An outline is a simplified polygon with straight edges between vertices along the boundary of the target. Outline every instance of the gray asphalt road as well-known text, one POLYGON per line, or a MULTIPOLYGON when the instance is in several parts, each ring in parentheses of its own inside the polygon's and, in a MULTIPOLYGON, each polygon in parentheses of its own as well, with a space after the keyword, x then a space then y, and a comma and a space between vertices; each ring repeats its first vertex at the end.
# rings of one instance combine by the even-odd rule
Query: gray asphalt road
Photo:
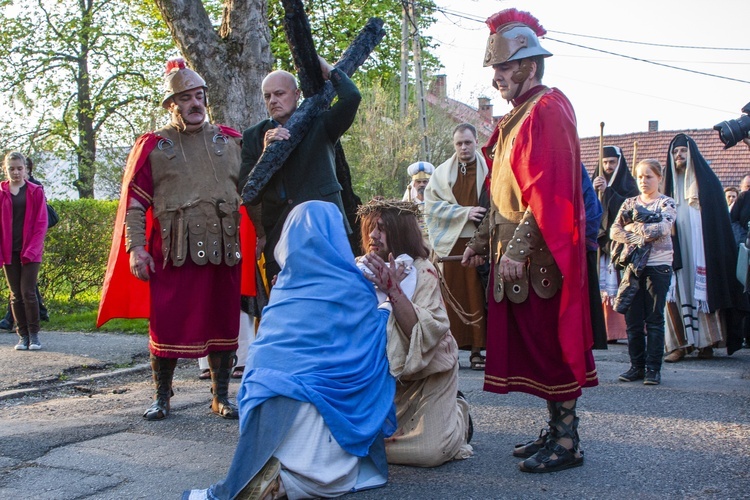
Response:
MULTIPOLYGON (((534 437, 545 424, 544 402, 521 393, 503 396, 482 392, 482 373, 468 370, 468 356, 461 354, 460 388, 470 400, 475 427, 473 458, 431 469, 392 466, 387 487, 347 496, 356 499, 615 498, 748 498, 750 490, 750 349, 709 360, 690 359, 664 368, 662 386, 654 387, 617 382, 617 375, 628 368, 626 345, 614 345, 607 351, 595 351, 601 386, 586 390, 579 403, 580 431, 587 462, 583 467, 554 474, 533 475, 521 473, 510 452, 514 444, 534 437)), ((0 469, 0 498, 80 499, 178 498, 184 489, 207 486, 224 476, 233 453, 238 431, 236 421, 225 421, 209 413, 209 383, 198 380, 196 361, 181 361, 177 369, 172 413, 166 421, 148 423, 140 417, 152 394, 143 337, 108 334, 44 333, 44 350, 37 352, 14 352, 12 334, 0 334, 0 469)))

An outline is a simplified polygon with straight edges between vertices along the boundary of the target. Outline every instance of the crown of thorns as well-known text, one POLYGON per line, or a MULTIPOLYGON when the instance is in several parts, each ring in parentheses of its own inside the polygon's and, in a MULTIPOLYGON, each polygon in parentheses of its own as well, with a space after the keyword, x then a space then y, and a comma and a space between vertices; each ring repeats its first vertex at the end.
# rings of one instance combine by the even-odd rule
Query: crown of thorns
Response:
POLYGON ((360 205, 357 211, 357 215, 360 219, 373 213, 379 213, 388 210, 397 210, 400 215, 405 212, 414 215, 419 215, 419 209, 417 204, 413 202, 394 199, 375 198, 364 205, 360 205))

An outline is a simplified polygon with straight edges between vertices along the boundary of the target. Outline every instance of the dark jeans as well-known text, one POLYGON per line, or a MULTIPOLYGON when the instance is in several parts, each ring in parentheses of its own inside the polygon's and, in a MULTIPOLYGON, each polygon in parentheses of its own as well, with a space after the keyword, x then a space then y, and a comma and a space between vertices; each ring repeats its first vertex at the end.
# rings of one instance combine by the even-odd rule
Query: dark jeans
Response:
POLYGON ((665 318, 664 311, 672 274, 672 268, 668 264, 659 266, 646 266, 639 279, 640 286, 629 309, 625 314, 625 318, 627 327, 628 347, 631 363, 635 367, 658 371, 661 367, 664 348, 665 326, 665 318))
MULTIPOLYGON (((39 306, 40 314, 40 318, 44 321, 48 321, 49 317, 48 312, 40 293, 38 284, 37 282, 36 289, 36 296, 39 306)), ((12 311, 11 303, 9 298, 9 300, 5 317, 3 319, 11 325, 15 322, 12 311)))
POLYGON ((20 252, 14 252, 11 263, 4 266, 4 270, 11 294, 11 306, 19 335, 26 336, 30 333, 38 334, 40 327, 40 318, 39 305, 36 295, 37 279, 40 267, 39 262, 22 265, 20 259, 20 252))

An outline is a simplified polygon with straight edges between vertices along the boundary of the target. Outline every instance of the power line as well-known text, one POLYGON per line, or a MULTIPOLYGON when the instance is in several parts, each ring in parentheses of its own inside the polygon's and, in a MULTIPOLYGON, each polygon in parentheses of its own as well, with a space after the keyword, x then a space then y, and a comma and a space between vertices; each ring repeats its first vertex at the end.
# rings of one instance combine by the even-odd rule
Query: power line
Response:
POLYGON ((689 69, 656 62, 649 60, 635 57, 595 48, 569 42, 553 38, 546 37, 547 40, 598 52, 646 63, 667 68, 695 74, 717 78, 737 82, 750 84, 750 81, 733 78, 689 69))
POLYGON ((750 51, 750 48, 711 47, 701 46, 690 46, 666 44, 661 44, 648 42, 644 42, 603 37, 552 30, 548 30, 549 33, 554 33, 566 35, 614 42, 667 48, 691 49, 698 50, 710 50, 733 51, 750 51))
MULTIPOLYGON (((750 83, 750 81, 743 80, 679 67, 644 59, 595 48, 544 36, 548 40, 581 48, 650 64, 676 70, 742 83, 750 83)), ((443 8, 436 6, 434 10, 442 13, 446 15, 451 15, 476 22, 485 22, 476 16, 461 12, 443 8)), ((547 31, 563 34, 601 39, 604 38, 549 30, 547 31)), ((645 42, 627 42, 645 45, 662 46, 662 48, 667 45, 650 44, 645 42)), ((691 47, 694 49, 709 49, 706 47, 691 47)), ((624 40, 610 39, 606 40, 625 42, 624 40)), ((750 49, 735 49, 729 49, 730 50, 750 50, 750 49)), ((687 48, 689 47, 677 46, 670 46, 673 47, 687 48)), ((722 50, 718 48, 711 48, 711 50, 722 50)))

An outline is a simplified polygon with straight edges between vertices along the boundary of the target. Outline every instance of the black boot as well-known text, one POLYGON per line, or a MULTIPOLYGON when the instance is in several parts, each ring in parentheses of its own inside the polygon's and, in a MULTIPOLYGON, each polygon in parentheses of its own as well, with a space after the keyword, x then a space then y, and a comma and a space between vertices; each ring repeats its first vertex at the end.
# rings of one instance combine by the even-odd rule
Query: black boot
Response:
POLYGON ((549 414, 548 427, 549 428, 541 430, 538 438, 523 444, 516 444, 512 455, 519 458, 529 458, 543 448, 548 440, 556 438, 556 429, 554 424, 558 417, 558 412, 554 402, 550 401, 547 401, 547 406, 549 414))
POLYGON ((213 398, 211 406, 213 413, 227 419, 239 419, 239 412, 237 406, 230 402, 228 398, 228 391, 231 372, 233 366, 236 360, 235 351, 217 351, 208 353, 208 361, 211 372, 212 390, 213 398))
POLYGON ((561 402, 553 402, 557 412, 557 417, 553 424, 555 437, 547 440, 543 448, 536 453, 519 464, 521 471, 535 473, 549 473, 583 465, 584 460, 583 453, 580 449, 580 441, 578 430, 579 419, 576 415, 576 400, 561 402), (559 443, 564 439, 569 440, 572 444, 571 448, 567 448, 559 443))
POLYGON ((152 374, 156 389, 156 393, 153 404, 147 409, 142 416, 148 420, 161 420, 168 416, 170 408, 170 399, 173 395, 172 386, 172 381, 177 359, 161 357, 151 354, 150 359, 152 370, 152 374))

